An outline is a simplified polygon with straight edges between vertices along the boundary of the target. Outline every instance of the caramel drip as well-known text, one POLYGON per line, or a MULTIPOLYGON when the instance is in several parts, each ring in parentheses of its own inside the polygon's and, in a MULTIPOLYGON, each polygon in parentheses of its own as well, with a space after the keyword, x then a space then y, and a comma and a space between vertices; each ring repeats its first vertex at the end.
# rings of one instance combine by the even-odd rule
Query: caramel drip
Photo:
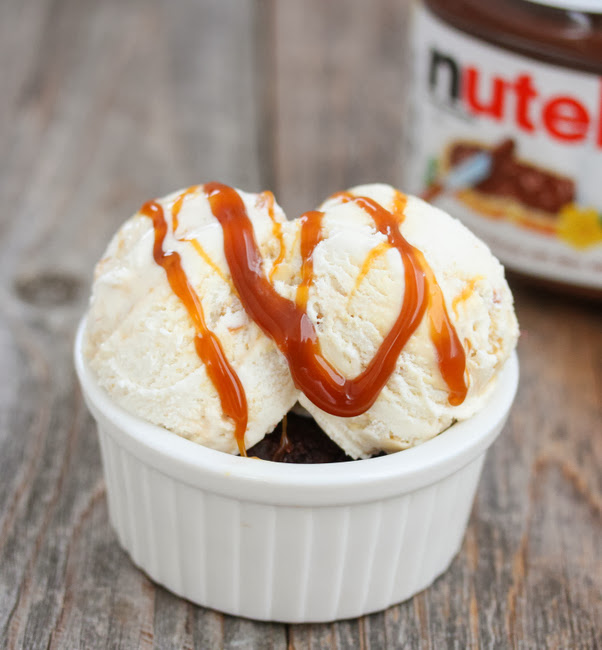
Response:
POLYGON ((297 288, 296 297, 296 304, 301 309, 305 311, 309 295, 309 290, 313 282, 313 253, 316 246, 321 240, 321 229, 323 213, 318 211, 313 211, 305 213, 300 218, 301 245, 300 243, 302 261, 301 276, 301 281, 297 288))
MULTIPOLYGON (((153 256, 156 263, 164 269, 171 289, 184 305, 194 325, 196 332, 194 341, 197 354, 205 365, 210 379, 218 392, 224 414, 233 420, 235 427, 235 436, 241 456, 246 456, 244 441, 248 418, 248 412, 245 392, 241 382, 234 369, 228 361, 218 338, 206 325, 202 307, 199 297, 189 282, 181 262, 181 257, 177 251, 165 251, 163 246, 168 227, 162 206, 155 201, 150 201, 142 206, 140 213, 152 219, 155 236, 154 241, 153 256)), ((182 194, 178 200, 185 200, 182 194)))
POLYGON ((426 275, 429 293, 428 302, 429 334, 436 351, 439 369, 448 387, 448 401, 453 407, 461 404, 465 399, 468 389, 465 376, 466 364, 465 352, 454 327, 448 315, 443 294, 432 270, 426 261, 421 251, 415 249, 418 260, 426 275))
POLYGON ((172 231, 174 236, 178 241, 190 243, 196 252, 211 269, 225 282, 229 284, 232 289, 234 289, 231 281, 205 251, 197 239, 193 238, 178 237, 176 234, 179 224, 179 215, 186 197, 195 194, 201 187, 197 185, 189 188, 181 193, 177 198, 171 208, 172 222, 172 231))
POLYGON ((287 452, 288 454, 291 450, 291 443, 288 437, 287 432, 287 416, 285 415, 282 420, 282 424, 281 435, 278 447, 274 453, 273 458, 274 461, 280 461, 287 452))
MULTIPOLYGON (((405 209, 407 202, 407 196, 398 190, 394 190, 393 197, 391 201, 391 213, 397 217, 397 223, 400 225, 405 218, 405 209)), ((331 195, 330 200, 335 199, 339 199, 341 203, 353 201, 356 196, 350 191, 346 190, 336 192, 331 195)))
POLYGON ((473 349, 471 342, 468 338, 465 338, 464 341, 464 345, 467 352, 470 355, 473 349))
POLYGON ((466 284, 460 294, 455 297, 452 302, 452 308, 456 317, 459 317, 458 311, 458 307, 460 303, 468 299, 474 292, 475 287, 478 282, 483 279, 482 276, 475 276, 466 284))
MULTIPOLYGON (((208 183, 204 188, 213 212, 223 228, 225 254, 236 289, 247 312, 263 331, 273 339, 287 359, 294 383, 318 407, 333 415, 348 417, 362 414, 373 404, 395 367, 398 357, 409 338, 422 320, 428 303, 431 308, 431 332, 437 352, 441 372, 450 390, 450 403, 459 404, 467 392, 464 380, 464 351, 448 318, 440 289, 423 256, 405 240, 398 228, 399 218, 368 197, 343 197, 353 201, 371 216, 378 230, 384 234, 391 246, 399 251, 404 265, 405 287, 403 304, 397 319, 365 370, 353 379, 347 379, 331 365, 322 354, 315 327, 305 311, 306 293, 302 290, 295 302, 278 295, 264 274, 262 257, 256 242, 252 225, 241 198, 234 189, 219 183, 208 183)), ((302 237, 302 252, 311 255, 320 237, 320 218, 309 212, 303 228, 308 230, 302 237)), ((304 279, 313 277, 313 267, 308 267, 304 279)), ((311 279, 305 282, 309 289, 311 279)))
POLYGON ((186 197, 195 194, 200 188, 199 184, 191 187, 180 193, 173 205, 171 210, 172 214, 172 231, 175 235, 179 225, 178 217, 186 197))
POLYGON ((267 208, 269 216, 272 222, 272 233, 279 243, 279 252, 273 264, 269 274, 269 280, 271 283, 278 268, 284 259, 286 252, 282 230, 282 224, 276 219, 274 209, 275 199, 273 193, 269 191, 264 191, 259 195, 259 199, 267 208))
MULTIPOLYGON (((448 387, 448 400, 451 405, 456 406, 464 402, 468 389, 466 378, 466 359, 465 352, 447 312, 443 295, 435 276, 421 251, 410 245, 401 235, 396 227, 397 236, 403 241, 403 246, 395 246, 389 235, 389 242, 399 250, 406 269, 406 296, 408 289, 407 280, 408 276, 406 259, 408 256, 415 268, 419 268, 426 279, 426 301, 428 305, 429 335, 435 347, 439 368, 443 378, 448 387)), ((394 216, 375 202, 364 197, 355 197, 349 192, 339 192, 335 196, 346 202, 353 201, 365 209, 372 217, 379 231, 385 233, 382 226, 386 228, 391 228, 385 215, 394 216)), ((396 223, 403 222, 403 212, 407 198, 397 191, 394 201, 394 211, 401 217, 396 223)), ((407 299, 404 297, 403 313, 407 299)))
POLYGON ((374 260, 385 253, 391 248, 391 244, 387 241, 380 243, 370 250, 363 263, 354 285, 349 295, 348 302, 350 303, 353 297, 361 284, 372 267, 374 260))
POLYGON ((186 238, 184 239, 178 239, 178 241, 184 241, 191 244, 195 251, 212 270, 225 282, 231 286, 233 290, 235 289, 229 277, 226 276, 220 268, 206 252, 196 238, 186 238))

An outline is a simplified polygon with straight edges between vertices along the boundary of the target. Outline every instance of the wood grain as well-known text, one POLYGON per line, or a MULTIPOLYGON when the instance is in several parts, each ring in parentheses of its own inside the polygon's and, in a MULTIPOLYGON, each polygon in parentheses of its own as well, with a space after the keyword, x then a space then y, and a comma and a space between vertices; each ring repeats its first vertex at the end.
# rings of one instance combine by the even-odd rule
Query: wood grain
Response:
POLYGON ((408 8, 405 2, 378 2, 376 11, 373 3, 356 0, 328 2, 310 1, 301 3, 290 1, 277 4, 275 27, 275 74, 277 111, 276 120, 275 188, 280 201, 289 215, 294 216, 318 204, 338 189, 369 182, 399 183, 402 163, 401 157, 402 127, 407 89, 403 83, 407 54, 404 42, 407 30, 408 8))
POLYGON ((197 0, 132 0, 6 0, 0 4, 0 60, 4 77, 0 102, 0 242, 0 646, 14 648, 396 648, 594 648, 602 646, 602 578, 600 556, 602 505, 602 319, 599 308, 514 284, 520 326, 521 388, 508 427, 489 453, 464 545, 449 571, 429 589, 408 602, 362 619, 323 625, 284 626, 237 619, 195 606, 156 586, 132 565, 109 526, 98 444, 74 377, 70 353, 74 328, 85 307, 93 265, 119 223, 148 198, 199 181, 217 179, 251 190, 272 187, 291 216, 311 207, 334 190, 375 179, 397 183, 402 167, 406 2, 361 2, 197 0))

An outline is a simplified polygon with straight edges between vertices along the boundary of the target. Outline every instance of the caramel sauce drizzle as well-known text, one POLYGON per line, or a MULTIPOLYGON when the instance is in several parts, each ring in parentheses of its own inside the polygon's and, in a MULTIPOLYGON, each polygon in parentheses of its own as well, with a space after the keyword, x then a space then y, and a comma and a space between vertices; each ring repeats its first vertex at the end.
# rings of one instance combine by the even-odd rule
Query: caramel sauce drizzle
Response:
POLYGON ((458 312, 458 308, 459 304, 463 302, 469 298, 474 293, 475 287, 478 282, 483 279, 482 276, 475 276, 466 284, 460 293, 453 299, 452 304, 452 308, 456 317, 459 316, 458 312))
MULTIPOLYGON (((359 415, 371 407, 394 370, 400 353, 428 310, 430 336, 435 346, 440 370, 449 390, 449 402, 455 406, 463 401, 468 390, 465 378, 465 352, 449 319, 441 290, 431 269, 421 252, 406 241, 399 231, 407 198, 397 192, 391 213, 371 199, 342 192, 335 195, 344 202, 352 201, 370 215, 378 231, 386 236, 386 247, 398 249, 404 266, 405 287, 403 303, 398 317, 365 370, 353 379, 347 379, 323 356, 315 327, 305 311, 314 275, 313 254, 322 237, 322 211, 306 212, 300 219, 300 245, 302 260, 301 279, 294 302, 278 294, 263 270, 263 259, 256 241, 252 224, 241 197, 233 188, 214 182, 203 186, 212 211, 222 228, 225 254, 234 286, 247 313, 276 344, 287 359, 294 383, 318 407, 333 415, 347 417, 359 415)), ((163 250, 168 227, 162 206, 155 201, 148 201, 139 212, 152 219, 155 235, 153 254, 156 263, 164 269, 171 288, 185 306, 195 326, 195 348, 218 392, 224 413, 235 423, 235 436, 241 456, 246 456, 244 440, 248 417, 246 396, 241 381, 225 355, 219 339, 206 325, 200 300, 183 270, 179 252, 163 250)), ((178 215, 186 196, 199 190, 196 185, 180 195, 172 207, 172 224, 174 233, 178 225, 178 215)), ((287 446, 286 428, 280 446, 287 446)), ((280 238, 282 257, 284 247, 280 238)), ((376 252, 365 265, 377 256, 376 252)))
POLYGON ((172 230, 175 237, 179 224, 178 217, 184 202, 187 197, 191 195, 195 194, 202 188, 198 185, 194 185, 179 194, 172 207, 172 230))
POLYGON ((185 238, 177 236, 176 232, 179 226, 179 215, 184 202, 187 197, 197 193, 202 187, 198 185, 195 185, 182 192, 175 201, 171 209, 172 221, 172 232, 174 237, 181 242, 187 242, 191 244, 195 251, 212 270, 225 282, 234 290, 232 282, 206 252, 196 238, 185 238))
POLYGON ((291 450, 291 443, 288 437, 287 432, 287 416, 285 415, 282 420, 282 426, 281 435, 278 447, 274 453, 273 458, 274 461, 280 461, 287 452, 288 454, 291 450))
POLYGON ((297 288, 296 297, 296 303, 299 309, 305 310, 309 295, 309 290, 313 282, 313 253, 316 247, 321 240, 321 229, 323 213, 319 211, 313 211, 303 214, 299 219, 301 226, 300 230, 301 234, 301 243, 300 243, 302 263, 301 274, 301 281, 297 288))
POLYGON ((359 288, 361 284, 372 267, 375 259, 384 254, 391 248, 391 244, 387 241, 383 241, 370 250, 363 263, 354 285, 349 295, 348 302, 349 304, 359 288))
POLYGON ((466 364, 465 352, 454 327, 449 318, 447 311, 443 294, 432 270, 426 261, 421 251, 415 249, 415 253, 426 276, 429 291, 428 304, 429 332, 435 348, 440 371, 448 387, 448 402, 455 407, 463 402, 468 391, 468 387, 465 376, 466 364))
POLYGON ((226 276, 220 268, 206 252, 196 238, 188 238, 182 239, 176 238, 180 241, 184 241, 190 243, 194 249, 207 265, 210 266, 215 273, 234 290, 234 287, 229 277, 226 276))
MULTIPOLYGON (((468 391, 468 385, 466 379, 466 354, 448 314, 442 292, 434 274, 421 251, 410 245, 400 233, 397 225, 403 221, 403 213, 407 199, 402 193, 396 192, 393 202, 393 208, 398 218, 374 201, 365 197, 356 197, 349 192, 340 192, 334 195, 343 202, 353 201, 371 215, 379 231, 387 235, 389 241, 401 254, 405 269, 406 285, 402 315, 406 307, 407 300, 413 301, 413 297, 408 298, 408 265, 414 269, 414 276, 418 270, 422 272, 422 283, 420 287, 423 297, 417 304, 421 309, 421 318, 424 311, 424 306, 428 307, 429 333, 435 347, 439 368, 443 378, 448 387, 448 400, 451 405, 456 406, 463 402, 468 391)), ((392 328, 400 327, 400 317, 392 328)))
MULTIPOLYGON (((226 357, 218 337, 207 327, 201 303, 196 292, 189 282, 181 262, 181 257, 177 251, 164 251, 164 242, 168 228, 163 208, 157 201, 149 201, 142 206, 140 213, 148 217, 152 220, 155 235, 154 239, 153 256, 156 263, 164 269, 171 289, 184 305, 193 322, 196 332, 194 341, 197 354, 205 365, 210 379, 218 392, 224 414, 233 420, 235 427, 234 435, 241 455, 246 456, 244 440, 248 419, 248 411, 245 391, 238 376, 226 357)), ((181 205, 181 201, 176 211, 176 219, 181 205)))
POLYGON ((306 213, 301 232, 301 246, 305 270, 294 302, 279 295, 265 276, 262 257, 256 242, 252 225, 241 198, 234 189, 219 183, 210 183, 203 186, 213 213, 221 225, 224 235, 224 249, 234 284, 246 311, 262 330, 273 339, 287 359, 294 383, 318 407, 335 416, 350 417, 363 413, 373 404, 394 369, 399 355, 429 307, 430 330, 436 349, 440 370, 449 389, 450 404, 460 404, 466 394, 464 350, 448 317, 441 290, 423 255, 405 240, 398 228, 399 218, 368 197, 341 196, 342 200, 351 200, 369 214, 377 228, 400 253, 404 265, 405 289, 402 307, 394 324, 365 370, 353 379, 347 379, 323 357, 315 328, 305 310, 307 295, 303 285, 309 290, 313 275, 312 253, 320 239, 321 213, 306 213))
POLYGON ((267 208, 269 216, 272 222, 272 233, 279 243, 279 252, 273 264, 269 274, 269 281, 273 283, 273 278, 278 268, 284 259, 286 252, 282 230, 282 224, 276 219, 274 209, 275 199, 273 193, 269 191, 265 191, 259 194, 259 203, 267 208))

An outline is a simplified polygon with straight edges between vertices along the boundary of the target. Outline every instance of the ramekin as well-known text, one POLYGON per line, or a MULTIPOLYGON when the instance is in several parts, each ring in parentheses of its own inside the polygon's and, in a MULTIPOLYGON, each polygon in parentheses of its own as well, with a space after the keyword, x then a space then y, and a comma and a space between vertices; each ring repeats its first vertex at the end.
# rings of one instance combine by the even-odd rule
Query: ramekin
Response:
POLYGON ((112 402, 107 393, 97 385, 82 356, 82 340, 85 324, 82 320, 75 341, 75 364, 85 400, 97 423, 106 484, 110 519, 120 542, 135 563, 155 581, 192 602, 230 614, 255 619, 296 623, 329 621, 360 616, 403 601, 430 585, 448 566, 461 545, 487 448, 500 433, 512 404, 518 384, 518 360, 513 352, 486 407, 471 419, 456 424, 432 440, 399 453, 361 461, 322 465, 293 465, 243 458, 208 449, 135 417, 112 402))

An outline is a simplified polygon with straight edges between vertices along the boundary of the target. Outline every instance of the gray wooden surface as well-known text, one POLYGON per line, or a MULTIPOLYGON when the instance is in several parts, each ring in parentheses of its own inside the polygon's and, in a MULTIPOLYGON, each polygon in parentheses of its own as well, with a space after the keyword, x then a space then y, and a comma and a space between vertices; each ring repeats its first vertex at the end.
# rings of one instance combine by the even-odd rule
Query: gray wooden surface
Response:
POLYGON ((407 7, 403 1, 237 0, 1 0, 0 5, 0 243, 0 644, 13 648, 478 648, 601 648, 602 388, 602 322, 600 308, 515 286, 518 313, 523 332, 519 349, 522 367, 521 389, 507 428, 489 454, 464 545, 449 571, 424 593, 385 612, 331 625, 283 626, 236 619, 186 603, 154 585, 132 565, 109 527, 97 440, 74 378, 71 359, 72 332, 85 307, 93 265, 116 227, 146 199, 192 183, 215 179, 250 190, 273 189, 290 215, 312 206, 332 191, 366 180, 397 181, 401 167, 402 108, 405 98, 404 47, 407 7))

